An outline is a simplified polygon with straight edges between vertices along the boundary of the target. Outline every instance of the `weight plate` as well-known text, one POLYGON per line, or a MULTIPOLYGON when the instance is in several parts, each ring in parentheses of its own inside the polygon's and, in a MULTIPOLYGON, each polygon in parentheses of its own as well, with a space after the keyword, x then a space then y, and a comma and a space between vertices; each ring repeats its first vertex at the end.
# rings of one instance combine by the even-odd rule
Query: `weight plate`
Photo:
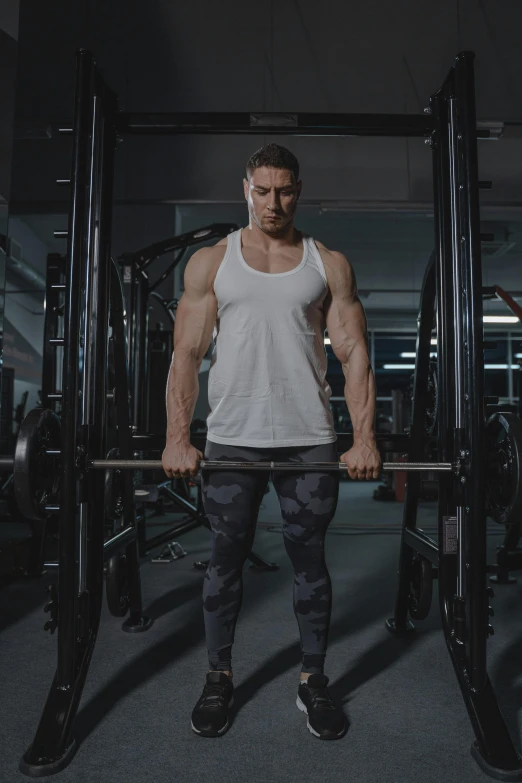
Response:
POLYGON ((428 616, 431 608, 432 600, 433 567, 431 562, 419 554, 414 554, 411 569, 410 588, 408 600, 410 614, 414 619, 423 620, 428 616))
POLYGON ((488 420, 486 426, 486 506, 488 515, 495 521, 501 524, 506 524, 520 521, 522 513, 522 421, 516 414, 509 412, 496 412, 488 420))
POLYGON ((108 559, 106 567, 106 595, 108 607, 111 614, 116 617, 124 617, 127 613, 129 609, 129 592, 127 563, 125 555, 118 554, 108 559))
POLYGON ((61 450, 61 437, 60 420, 51 410, 36 408, 29 412, 22 422, 17 439, 14 458, 14 492, 17 505, 21 515, 27 519, 40 520, 47 518, 50 514, 44 510, 47 505, 58 505, 59 480, 59 457, 48 456, 47 450, 61 450))

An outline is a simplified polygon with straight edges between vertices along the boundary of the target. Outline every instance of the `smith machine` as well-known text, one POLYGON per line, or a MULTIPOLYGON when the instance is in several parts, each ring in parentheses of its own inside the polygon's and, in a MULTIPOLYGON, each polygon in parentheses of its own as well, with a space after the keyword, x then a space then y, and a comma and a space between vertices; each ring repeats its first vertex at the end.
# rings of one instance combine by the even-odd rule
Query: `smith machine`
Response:
MULTIPOLYGON (((97 636, 104 588, 104 562, 125 560, 125 585, 111 582, 122 602, 123 629, 129 632, 147 631, 152 622, 142 610, 136 519, 131 469, 158 468, 158 460, 136 460, 134 455, 159 447, 133 435, 127 370, 128 360, 124 327, 124 300, 121 270, 111 259, 110 243, 114 154, 117 138, 130 134, 250 134, 421 137, 432 150, 435 217, 435 249, 426 270, 419 316, 412 424, 409 434, 387 436, 378 443, 383 452, 406 453, 409 461, 396 466, 410 472, 405 503, 395 613, 386 626, 392 634, 409 634, 414 627, 408 616, 421 620, 429 610, 433 577, 437 577, 442 630, 476 738, 470 750, 481 769, 496 780, 522 781, 522 761, 510 736, 487 673, 486 644, 492 631, 486 558, 486 513, 506 523, 520 516, 520 422, 498 412, 486 426, 483 375, 482 293, 477 139, 491 134, 486 128, 476 128, 473 52, 459 53, 444 83, 422 115, 265 114, 261 113, 139 114, 118 111, 117 97, 106 87, 89 52, 80 49, 78 53, 73 126, 55 129, 73 137, 70 208, 64 289, 63 335, 52 338, 63 347, 62 389, 50 392, 61 399, 61 419, 49 410, 32 410, 22 425, 13 464, 17 494, 30 497, 36 507, 59 514, 58 586, 50 587, 48 630, 58 629, 57 669, 33 742, 20 762, 20 771, 34 777, 56 773, 68 765, 75 754, 74 722, 97 636), (421 470, 436 469, 439 476, 438 543, 415 527, 421 470), (117 467, 123 475, 123 524, 106 539, 104 517, 104 476, 117 467), (119 458, 107 462, 106 425, 109 318, 112 328, 119 458), (430 342, 435 319, 437 342, 438 413, 436 426, 426 427, 426 412, 433 404, 429 382, 430 342), (422 462, 428 448, 435 440, 438 463, 422 462)), ((338 447, 349 448, 351 436, 341 435, 338 447)), ((205 438, 193 437, 194 444, 202 450, 205 438)), ((258 469, 277 467, 264 463, 258 469)))

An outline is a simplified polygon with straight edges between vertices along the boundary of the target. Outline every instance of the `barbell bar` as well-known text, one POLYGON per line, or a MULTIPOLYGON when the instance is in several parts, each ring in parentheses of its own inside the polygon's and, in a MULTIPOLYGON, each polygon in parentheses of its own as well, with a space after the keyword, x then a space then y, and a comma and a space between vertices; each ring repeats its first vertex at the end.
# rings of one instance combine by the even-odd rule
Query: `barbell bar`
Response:
MULTIPOLYGON (((266 461, 260 462, 205 460, 200 460, 199 467, 203 470, 261 470, 294 471, 302 469, 309 471, 336 471, 347 470, 348 466, 343 462, 282 462, 266 461)), ((138 470, 151 470, 162 469, 162 460, 135 460, 113 459, 88 460, 87 467, 93 469, 138 470)), ((460 467, 451 463, 427 462, 383 462, 382 469, 386 471, 423 471, 454 472, 460 467)))
MULTIPOLYGON (((201 460, 199 464, 201 469, 215 470, 219 469, 226 470, 248 469, 259 470, 293 470, 301 466, 306 466, 307 471, 347 470, 347 465, 343 462, 292 463, 288 462, 241 462, 201 460)), ((87 462, 87 468, 94 469, 141 470, 152 470, 163 469, 161 460, 96 459, 87 462)), ((384 462, 381 467, 385 471, 412 471, 419 472, 432 470, 438 472, 457 472, 459 466, 451 463, 423 462, 414 463, 400 462, 384 462)), ((0 471, 13 469, 14 460, 12 456, 1 456, 0 461, 0 471)), ((48 457, 60 457, 60 450, 46 450, 48 457)))

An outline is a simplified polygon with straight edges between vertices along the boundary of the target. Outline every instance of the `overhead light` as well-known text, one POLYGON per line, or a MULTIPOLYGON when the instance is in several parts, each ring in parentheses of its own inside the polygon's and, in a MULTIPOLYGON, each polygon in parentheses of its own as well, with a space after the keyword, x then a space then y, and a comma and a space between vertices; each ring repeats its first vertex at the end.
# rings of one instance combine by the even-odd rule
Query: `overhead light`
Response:
POLYGON ((384 364, 382 369, 389 370, 413 370, 415 369, 415 365, 413 364, 384 364))
MULTIPOLYGON (((384 370, 414 370, 416 365, 412 364, 384 364, 383 367, 384 370)), ((483 366, 487 370, 507 370, 509 365, 505 364, 487 364, 483 366)), ((519 370, 520 366, 517 364, 512 364, 511 369, 515 370, 519 370)))
MULTIPOLYGON (((415 358, 417 354, 414 352, 402 352, 400 355, 401 358, 415 358)), ((437 357, 437 353, 430 353, 430 358, 435 358, 437 357)))
POLYGON ((437 338, 432 338, 431 341, 431 345, 437 345, 437 338))
POLYGON ((333 200, 320 202, 319 207, 320 214, 331 212, 350 213, 376 213, 405 214, 408 216, 433 217, 434 213, 433 203, 429 202, 421 202, 402 200, 389 199, 380 201, 372 200, 333 200))
POLYGON ((522 359, 522 353, 517 353, 516 355, 515 353, 515 358, 517 358, 522 359))
MULTIPOLYGON (((487 315, 483 315, 483 323, 519 323, 520 319, 515 316, 505 316, 487 315)), ((432 345, 437 345, 437 339, 432 337, 431 342, 432 345)))

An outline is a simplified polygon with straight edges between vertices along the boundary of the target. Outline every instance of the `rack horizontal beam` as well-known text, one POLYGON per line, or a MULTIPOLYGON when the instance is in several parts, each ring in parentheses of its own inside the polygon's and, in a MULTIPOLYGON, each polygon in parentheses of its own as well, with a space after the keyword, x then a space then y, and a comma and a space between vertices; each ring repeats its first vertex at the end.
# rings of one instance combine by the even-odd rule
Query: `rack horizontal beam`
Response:
POLYGON ((258 112, 214 113, 203 112, 193 113, 132 113, 120 112, 116 124, 118 134, 174 135, 183 134, 243 134, 260 135, 264 134, 322 136, 400 136, 422 137, 429 135, 434 129, 434 123, 430 115, 401 114, 275 113, 258 112))

